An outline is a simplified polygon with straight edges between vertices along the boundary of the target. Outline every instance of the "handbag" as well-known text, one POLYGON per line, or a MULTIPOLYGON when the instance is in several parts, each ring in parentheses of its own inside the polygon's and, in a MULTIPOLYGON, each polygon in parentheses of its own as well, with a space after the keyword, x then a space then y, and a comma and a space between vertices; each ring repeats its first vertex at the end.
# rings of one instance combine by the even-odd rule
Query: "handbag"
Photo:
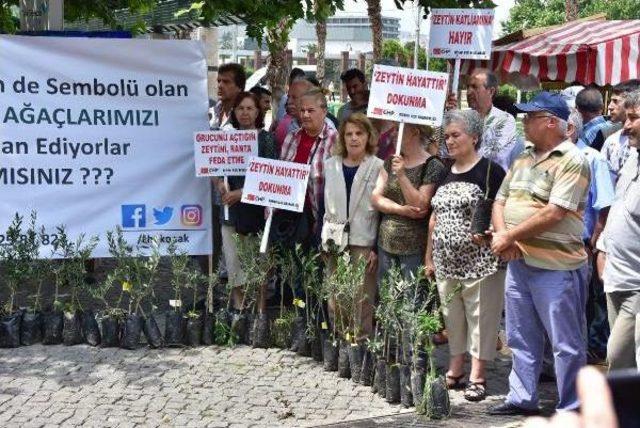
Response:
MULTIPOLYGON (((336 251, 339 253, 343 252, 349 244, 349 226, 353 219, 353 211, 345 223, 338 223, 327 220, 323 223, 321 234, 321 244, 324 251, 331 252, 336 251)), ((373 162, 370 162, 365 177, 363 188, 369 182, 373 167, 373 162)), ((362 198, 364 191, 364 189, 360 194, 358 199, 354 206, 357 206, 362 198)))

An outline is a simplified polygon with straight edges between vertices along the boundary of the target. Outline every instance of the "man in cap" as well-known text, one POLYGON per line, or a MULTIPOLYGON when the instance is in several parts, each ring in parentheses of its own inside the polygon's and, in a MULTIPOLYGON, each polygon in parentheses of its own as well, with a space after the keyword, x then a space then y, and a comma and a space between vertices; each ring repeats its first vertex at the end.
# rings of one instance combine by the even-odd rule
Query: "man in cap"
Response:
POLYGON ((579 407, 575 386, 577 371, 586 363, 585 320, 587 257, 582 237, 584 227, 583 214, 590 177, 589 164, 579 150, 567 137, 570 125, 566 122, 571 111, 560 95, 542 91, 528 103, 516 104, 518 110, 525 113, 524 130, 528 141, 524 151, 511 166, 496 197, 493 212, 494 231, 491 245, 494 252, 509 261, 505 287, 505 298, 507 342, 513 353, 513 363, 509 381, 510 389, 505 402, 489 409, 490 414, 497 415, 534 414, 538 412, 538 381, 542 363, 545 332, 549 338, 553 349, 559 400, 557 407, 560 411, 579 407))

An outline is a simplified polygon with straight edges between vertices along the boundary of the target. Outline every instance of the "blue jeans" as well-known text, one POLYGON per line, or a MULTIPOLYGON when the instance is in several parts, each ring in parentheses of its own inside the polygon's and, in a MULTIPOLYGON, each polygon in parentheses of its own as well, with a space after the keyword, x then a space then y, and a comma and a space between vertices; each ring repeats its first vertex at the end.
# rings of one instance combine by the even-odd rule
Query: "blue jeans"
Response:
POLYGON ((507 342, 513 353, 513 364, 509 379, 509 390, 507 401, 521 408, 534 409, 538 406, 538 383, 543 357, 545 332, 549 337, 553 351, 559 400, 556 409, 563 410, 574 409, 579 406, 575 384, 578 371, 586 362, 586 326, 585 309, 587 292, 586 275, 587 265, 573 271, 555 271, 527 266, 523 260, 514 260, 508 264, 505 288, 505 303, 507 342))

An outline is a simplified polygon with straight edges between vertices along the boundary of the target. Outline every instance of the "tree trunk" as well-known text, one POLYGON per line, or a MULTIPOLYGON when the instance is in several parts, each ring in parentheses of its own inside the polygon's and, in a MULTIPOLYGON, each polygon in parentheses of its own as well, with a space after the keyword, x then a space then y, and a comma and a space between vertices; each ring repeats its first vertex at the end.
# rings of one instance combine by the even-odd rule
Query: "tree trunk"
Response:
POLYGON ((272 91, 276 88, 285 88, 289 71, 286 62, 286 49, 291 29, 293 24, 292 20, 286 18, 281 19, 276 27, 268 29, 266 39, 267 45, 270 55, 270 59, 267 74, 269 83, 272 91))
POLYGON ((316 32, 318 41, 317 45, 316 58, 316 76, 322 87, 325 76, 325 57, 326 41, 327 29, 326 20, 317 20, 316 23, 316 32))
POLYGON ((567 22, 572 21, 578 19, 579 14, 578 11, 578 0, 565 0, 565 21, 567 22))
POLYGON ((378 61, 382 58, 382 51, 383 29, 381 13, 381 7, 380 0, 366 0, 368 15, 370 20, 372 33, 373 51, 373 59, 374 63, 378 61))

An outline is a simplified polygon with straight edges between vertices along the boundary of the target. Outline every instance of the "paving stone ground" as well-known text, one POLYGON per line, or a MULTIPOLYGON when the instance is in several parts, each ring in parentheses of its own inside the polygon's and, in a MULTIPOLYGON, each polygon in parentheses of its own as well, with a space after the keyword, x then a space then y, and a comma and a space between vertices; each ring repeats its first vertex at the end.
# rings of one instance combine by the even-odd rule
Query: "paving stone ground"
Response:
MULTIPOLYGON (((319 363, 279 349, 254 349, 244 346, 232 348, 211 347, 151 350, 143 348, 133 351, 111 348, 102 349, 82 345, 70 347, 34 345, 27 347, 0 350, 0 426, 23 427, 81 426, 110 427, 158 426, 213 427, 302 427, 327 425, 336 427, 403 426, 518 426, 519 418, 488 418, 483 411, 486 407, 502 399, 507 390, 507 376, 510 364, 508 355, 503 355, 490 365, 488 374, 490 399, 480 403, 467 403, 460 392, 451 392, 453 408, 452 418, 445 422, 431 422, 416 418, 411 409, 389 404, 371 392, 370 388, 337 377, 336 373, 325 373, 319 363)), ((543 384, 542 394, 547 409, 552 408, 554 384, 543 384)), ((438 364, 443 365, 446 358, 446 347, 440 347, 437 354, 438 364)))

